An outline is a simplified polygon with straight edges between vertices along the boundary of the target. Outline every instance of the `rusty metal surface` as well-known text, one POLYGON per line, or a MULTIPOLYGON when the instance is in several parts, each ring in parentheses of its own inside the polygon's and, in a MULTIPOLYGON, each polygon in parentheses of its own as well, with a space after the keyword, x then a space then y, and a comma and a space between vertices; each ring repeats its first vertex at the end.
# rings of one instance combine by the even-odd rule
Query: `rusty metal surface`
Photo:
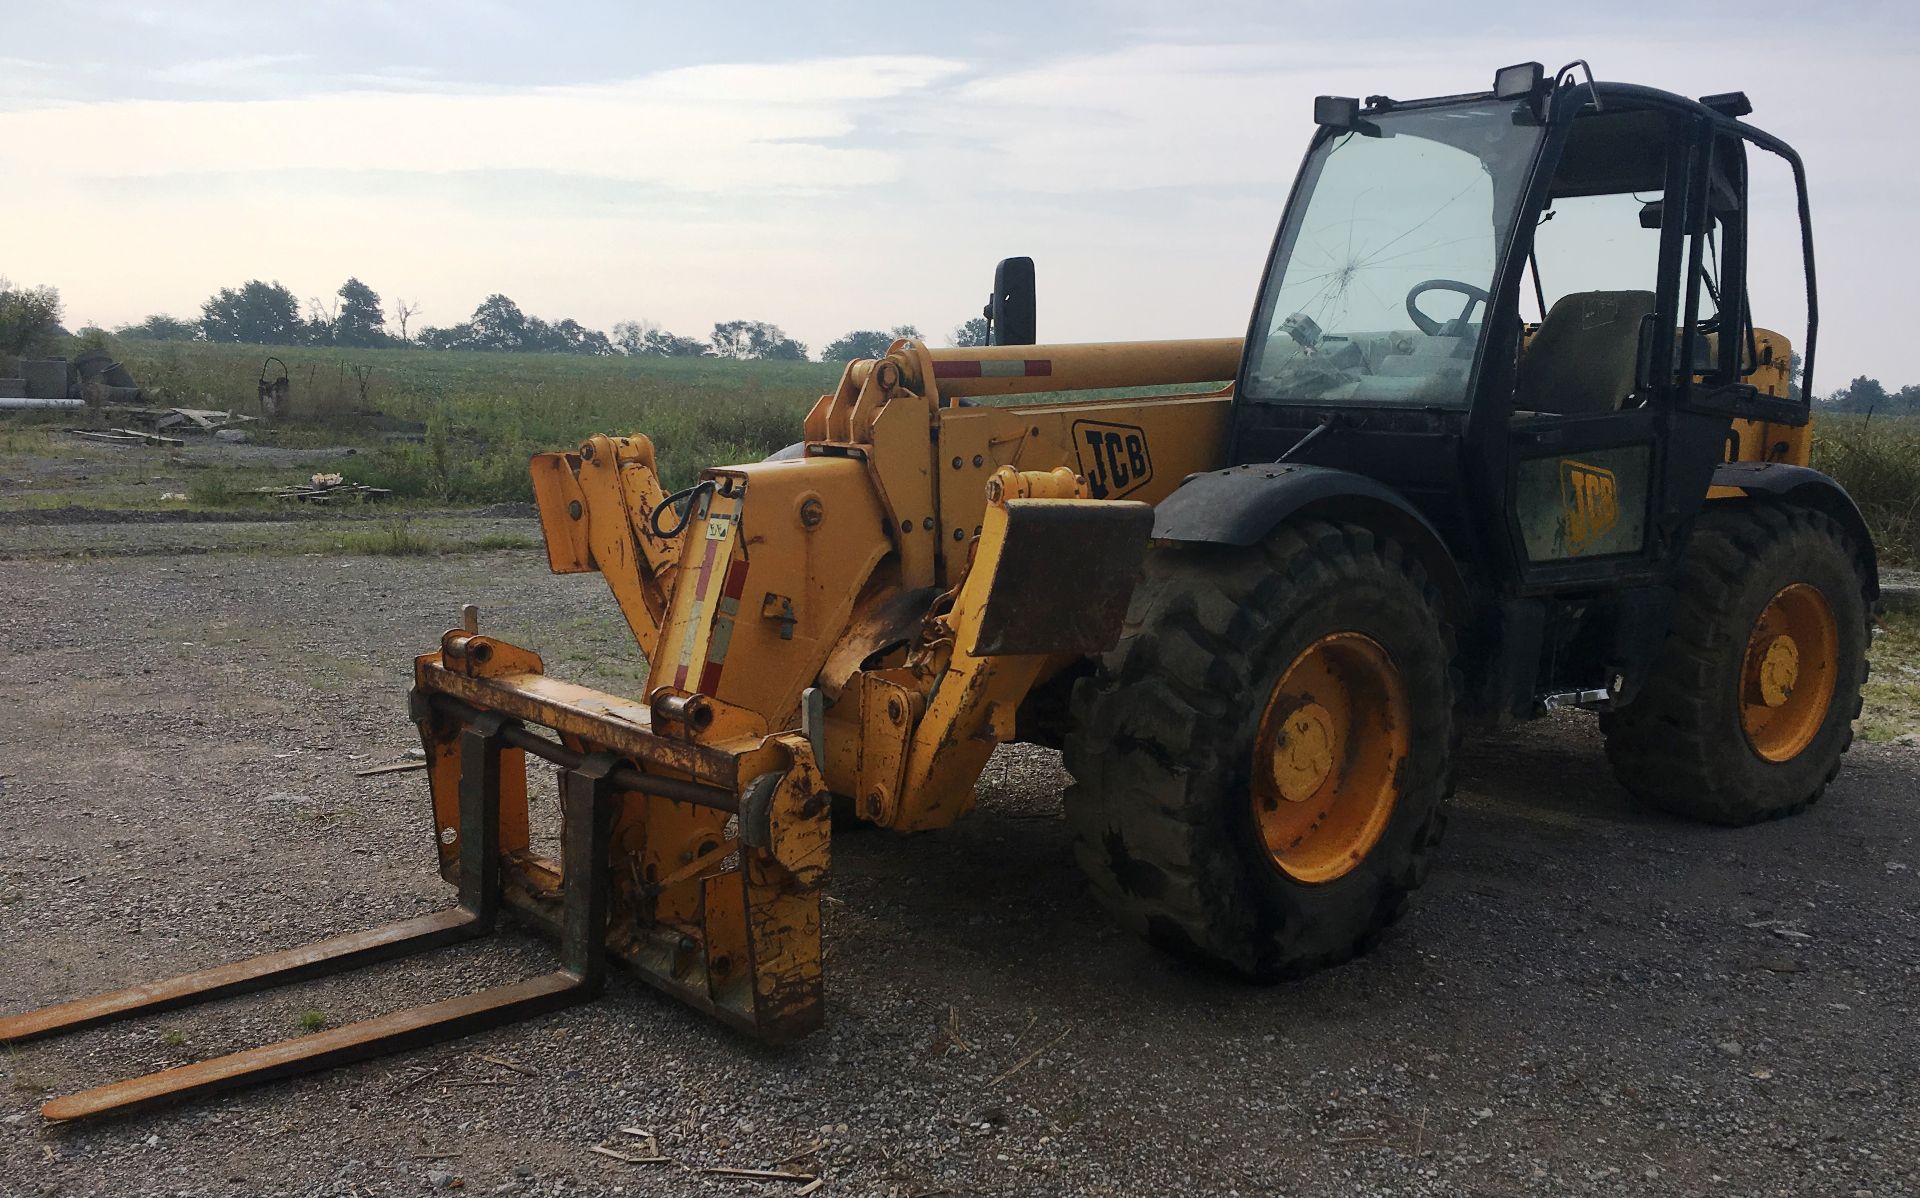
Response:
POLYGON ((43 1117, 54 1122, 128 1113, 165 1102, 318 1070, 445 1040, 554 1010, 590 997, 578 978, 563 971, 402 1011, 326 1031, 105 1085, 49 1101, 42 1108, 43 1117))
MULTIPOLYGON (((613 769, 612 778, 618 790, 651 795, 728 812, 737 812, 739 805, 738 796, 729 790, 643 772, 620 764, 613 769)), ((586 759, 585 755, 516 723, 504 723, 497 734, 504 744, 527 752, 567 769, 578 769, 586 759)), ((453 699, 443 697, 433 702, 436 708, 466 723, 489 718, 498 719, 498 714, 484 712, 453 699)), ((471 768, 463 757, 462 786, 467 785, 471 768)))
MULTIPOLYGON (((820 955, 820 896, 830 856, 830 804, 803 737, 789 734, 768 743, 791 762, 771 798, 769 846, 745 845, 724 836, 724 822, 710 811, 628 797, 614 827, 606 952, 642 981, 748 1035, 769 1042, 791 1041, 822 1025, 825 1010, 820 955)), ((557 863, 528 854, 505 864, 502 898, 520 922, 565 942, 567 921, 559 896, 564 871, 557 863)), ((743 757, 744 768, 761 773, 771 764, 765 754, 743 757)))
POLYGON ((1153 523, 1153 509, 1145 504, 1121 501, 1013 500, 1007 504, 1007 531, 970 650, 976 656, 1036 654, 1096 654, 1111 648, 1117 639, 1143 560, 1153 523))
MULTIPOLYGON (((563 875, 560 882, 561 968, 550 974, 393 1013, 330 1030, 101 1086, 46 1103, 41 1114, 54 1122, 125 1113, 200 1094, 268 1081, 454 1038, 587 1000, 603 985, 611 888, 612 827, 620 799, 612 777, 619 763, 611 754, 594 754, 563 772, 561 782, 563 875)), ((373 959, 369 951, 408 952, 490 927, 501 895, 503 874, 492 829, 498 818, 505 727, 498 716, 484 715, 460 733, 464 773, 460 783, 461 909, 156 985, 176 1005, 234 992, 234 983, 273 984, 346 968, 373 959)), ((141 1002, 108 1004, 108 1016, 159 1008, 144 994, 141 1002)), ((70 1018, 47 1031, 83 1026, 70 1018)))
POLYGON ((589 572, 595 568, 585 520, 585 498, 576 476, 579 464, 578 455, 555 452, 536 454, 530 464, 530 472, 550 568, 556 574, 589 572))
POLYGON ((471 912, 456 908, 361 932, 350 933, 294 949, 269 954, 0 1019, 0 1043, 14 1043, 42 1036, 81 1029, 118 1019, 149 1014, 295 982, 468 939, 486 930, 471 912))
POLYGON ((592 741, 614 752, 731 789, 735 784, 735 754, 725 749, 655 735, 647 706, 533 673, 499 677, 473 677, 451 670, 429 656, 420 660, 416 675, 422 689, 449 695, 479 710, 490 711, 592 741))

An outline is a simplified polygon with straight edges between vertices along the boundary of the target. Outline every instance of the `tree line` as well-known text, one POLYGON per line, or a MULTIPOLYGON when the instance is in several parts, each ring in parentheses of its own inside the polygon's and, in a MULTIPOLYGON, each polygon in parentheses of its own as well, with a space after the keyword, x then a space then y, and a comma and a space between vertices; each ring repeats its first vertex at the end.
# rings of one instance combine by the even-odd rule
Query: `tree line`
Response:
MULTIPOLYGON (((649 321, 621 321, 604 334, 569 318, 551 322, 529 315, 504 294, 487 296, 468 319, 447 327, 409 331, 420 305, 396 301, 391 319, 381 296, 355 277, 347 279, 328 303, 311 299, 303 306, 285 285, 254 280, 208 297, 196 321, 158 314, 113 330, 116 336, 147 340, 362 347, 405 347, 648 357, 708 357, 808 361, 808 348, 768 322, 737 320, 716 323, 706 340, 674 334, 649 321)), ((51 351, 64 335, 60 292, 52 286, 18 287, 0 276, 0 360, 51 351)), ((1872 377, 1861 376, 1814 401, 1823 412, 1920 416, 1920 383, 1890 389, 1872 377)), ((825 346, 820 359, 829 362, 879 357, 895 338, 923 336, 913 325, 898 325, 889 330, 853 330, 825 346)), ((975 316, 950 331, 949 342, 957 347, 987 344, 987 321, 975 316)))
MULTIPOLYGON (((810 361, 809 348, 776 325, 765 321, 734 320, 716 322, 705 339, 672 333, 653 321, 622 320, 603 332, 569 318, 551 321, 527 313, 505 294, 488 295, 467 319, 451 325, 409 330, 421 307, 416 303, 397 301, 390 320, 383 297, 357 278, 349 278, 330 298, 301 301, 281 283, 254 280, 218 291, 206 300, 196 321, 160 314, 115 329, 114 334, 135 339, 373 348, 388 347, 642 357, 713 357, 743 360, 810 361)), ((885 330, 853 330, 825 346, 820 359, 828 362, 880 356, 894 338, 923 336, 912 324, 885 330)), ((978 316, 953 329, 949 341, 961 346, 986 344, 986 322, 978 316)))
POLYGON ((1824 411, 1888 415, 1920 415, 1920 384, 1910 384, 1891 391, 1878 380, 1860 375, 1843 387, 1818 400, 1824 411))

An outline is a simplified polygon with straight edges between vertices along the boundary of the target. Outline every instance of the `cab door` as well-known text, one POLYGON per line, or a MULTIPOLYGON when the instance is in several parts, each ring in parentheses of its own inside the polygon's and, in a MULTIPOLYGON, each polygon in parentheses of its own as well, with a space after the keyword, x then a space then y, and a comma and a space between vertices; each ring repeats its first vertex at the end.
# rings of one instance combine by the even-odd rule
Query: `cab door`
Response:
POLYGON ((1727 419, 1691 410, 1687 401, 1699 321, 1699 259, 1708 249, 1699 224, 1711 162, 1709 126, 1695 116, 1651 107, 1583 115, 1575 119, 1532 236, 1522 310, 1536 308, 1517 361, 1507 430, 1506 531, 1522 594, 1539 594, 1644 583, 1665 576, 1703 496, 1727 428, 1727 419))

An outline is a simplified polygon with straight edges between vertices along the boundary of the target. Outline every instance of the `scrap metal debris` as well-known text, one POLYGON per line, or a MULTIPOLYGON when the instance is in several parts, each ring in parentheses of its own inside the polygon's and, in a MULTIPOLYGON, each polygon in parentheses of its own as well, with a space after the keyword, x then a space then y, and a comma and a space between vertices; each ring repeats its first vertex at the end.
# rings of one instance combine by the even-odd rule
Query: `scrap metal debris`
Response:
POLYGON ((238 431, 236 425, 257 421, 256 417, 228 412, 186 408, 162 408, 128 405, 114 405, 103 410, 108 416, 125 422, 123 426, 106 429, 68 428, 68 433, 101 443, 154 445, 172 448, 184 446, 186 442, 179 434, 206 435, 229 441, 245 441, 245 434, 238 431))
POLYGON ((346 481, 341 475, 334 473, 315 473, 308 483, 254 488, 252 493, 286 500, 312 503, 357 502, 362 503, 387 497, 393 494, 391 490, 346 481))
POLYGON ((67 432, 88 440, 107 444, 148 445, 168 447, 179 447, 184 445, 184 440, 129 428, 120 428, 103 431, 68 427, 67 432))
POLYGON ((243 424, 258 421, 257 417, 225 411, 180 407, 163 408, 153 407, 114 408, 115 413, 123 413, 134 423, 140 424, 158 432, 197 434, 211 434, 243 424))

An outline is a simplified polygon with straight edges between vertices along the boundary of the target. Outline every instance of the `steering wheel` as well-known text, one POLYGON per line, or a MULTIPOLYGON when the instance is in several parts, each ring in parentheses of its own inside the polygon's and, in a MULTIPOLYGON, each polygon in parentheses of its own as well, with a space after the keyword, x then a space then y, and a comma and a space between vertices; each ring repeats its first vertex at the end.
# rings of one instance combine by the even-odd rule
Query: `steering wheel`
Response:
POLYGON ((1464 336, 1468 318, 1479 305, 1490 304, 1490 295, 1486 290, 1464 282, 1448 279, 1430 279, 1417 284, 1408 291, 1405 300, 1407 313, 1416 327, 1427 336, 1464 336), (1436 321, 1420 311, 1416 302, 1421 295, 1434 290, 1452 291, 1464 296, 1466 301, 1457 317, 1447 322, 1436 321))

